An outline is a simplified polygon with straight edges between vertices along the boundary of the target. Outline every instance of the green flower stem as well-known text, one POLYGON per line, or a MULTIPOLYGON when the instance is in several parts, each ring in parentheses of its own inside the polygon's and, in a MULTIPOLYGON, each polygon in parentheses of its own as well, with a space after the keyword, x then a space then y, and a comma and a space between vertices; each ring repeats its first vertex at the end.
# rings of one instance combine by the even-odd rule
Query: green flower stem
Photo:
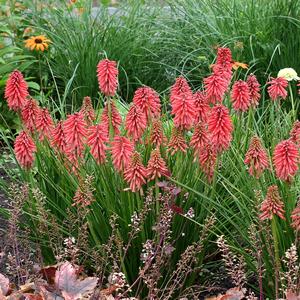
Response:
POLYGON ((277 234, 277 229, 275 217, 274 215, 271 221, 271 227, 274 243, 275 261, 275 289, 276 299, 279 299, 278 290, 279 272, 281 267, 280 260, 278 243, 277 234))
POLYGON ((292 89, 291 84, 289 84, 289 90, 291 99, 292 109, 292 114, 293 122, 296 120, 297 116, 296 117, 296 112, 294 100, 292 89))

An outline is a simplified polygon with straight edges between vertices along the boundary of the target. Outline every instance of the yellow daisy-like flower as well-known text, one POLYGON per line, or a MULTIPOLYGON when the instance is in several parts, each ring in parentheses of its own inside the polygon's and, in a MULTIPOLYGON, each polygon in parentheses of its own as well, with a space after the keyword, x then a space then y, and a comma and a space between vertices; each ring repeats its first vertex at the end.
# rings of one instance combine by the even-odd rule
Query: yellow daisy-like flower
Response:
POLYGON ((25 47, 31 50, 43 51, 48 49, 49 43, 51 43, 52 42, 43 35, 38 35, 40 36, 33 36, 29 38, 25 41, 25 47))

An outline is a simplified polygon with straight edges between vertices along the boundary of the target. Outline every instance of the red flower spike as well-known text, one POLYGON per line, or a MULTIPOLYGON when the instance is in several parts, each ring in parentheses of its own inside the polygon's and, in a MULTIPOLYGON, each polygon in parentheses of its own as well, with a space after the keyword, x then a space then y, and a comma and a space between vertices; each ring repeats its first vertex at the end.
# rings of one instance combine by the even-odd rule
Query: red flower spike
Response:
POLYGON ((300 231, 300 201, 297 206, 295 208, 291 214, 292 223, 291 225, 296 231, 300 231))
POLYGON ((173 105, 173 102, 182 98, 182 95, 189 94, 187 95, 192 94, 192 91, 188 83, 184 77, 181 76, 177 78, 174 84, 171 89, 170 98, 171 105, 173 105))
POLYGON ((206 95, 201 91, 197 91, 194 95, 194 101, 196 113, 195 119, 195 123, 197 123, 201 121, 203 122, 207 122, 208 116, 210 111, 210 107, 208 103, 206 95))
POLYGON ((176 152, 180 151, 185 153, 188 146, 187 146, 182 130, 179 129, 175 127, 172 130, 171 138, 170 139, 168 145, 168 150, 166 150, 172 154, 170 155, 174 155, 176 152))
POLYGON ((212 108, 211 113, 208 120, 208 131, 210 134, 211 143, 215 147, 217 152, 228 149, 229 148, 232 137, 233 125, 229 113, 228 109, 223 105, 219 104, 212 108))
POLYGON ((216 154, 215 148, 210 144, 212 143, 208 143, 202 148, 199 154, 199 163, 202 170, 206 175, 207 177, 208 182, 212 182, 216 166, 217 152, 216 154))
POLYGON ((127 168, 130 162, 130 159, 133 153, 134 149, 133 143, 128 139, 126 137, 120 136, 116 136, 112 142, 111 144, 111 148, 112 158, 113 164, 116 170, 121 172, 122 171, 126 168, 127 168))
MULTIPOLYGON (((113 101, 110 102, 111 114, 111 120, 112 126, 114 133, 114 135, 118 135, 120 132, 119 128, 122 123, 122 118, 118 110, 113 101)), ((103 126, 107 132, 107 137, 109 134, 110 122, 109 118, 108 107, 108 102, 106 103, 101 116, 101 122, 103 126)))
POLYGON ((137 106, 143 111, 147 118, 148 121, 150 117, 152 117, 159 116, 161 107, 159 96, 155 90, 149 87, 145 86, 145 87, 138 88, 135 92, 133 99, 133 103, 137 106))
POLYGON ((15 70, 10 74, 6 83, 5 92, 4 98, 7 100, 8 107, 12 110, 16 111, 22 109, 26 101, 26 97, 29 95, 28 91, 28 87, 26 81, 25 81, 21 72, 17 70, 15 70))
POLYGON ((270 79, 272 80, 267 83, 271 85, 267 88, 270 97, 273 101, 278 99, 280 98, 285 99, 287 96, 287 91, 286 89, 288 85, 288 81, 284 78, 280 77, 276 78, 272 78, 270 79))
POLYGON ((290 137, 292 141, 293 142, 299 146, 300 146, 300 121, 298 120, 294 122, 292 130, 290 132, 290 137))
POLYGON ((53 121, 49 112, 47 108, 41 108, 38 113, 36 121, 36 129, 39 133, 41 142, 44 138, 46 138, 50 139, 51 137, 52 131, 54 126, 53 121))
POLYGON ((158 148, 153 150, 152 150, 150 158, 148 163, 147 170, 147 176, 149 180, 153 180, 157 178, 161 178, 163 176, 169 177, 170 176, 170 172, 168 170, 166 163, 162 157, 161 156, 159 149, 158 148))
POLYGON ((68 158, 73 162, 75 162, 76 158, 80 157, 82 155, 84 148, 84 144, 86 139, 87 133, 86 126, 87 126, 84 120, 83 114, 78 112, 71 115, 69 115, 64 123, 64 130, 66 139, 68 158))
POLYGON ((36 147, 33 140, 32 139, 25 131, 21 131, 19 135, 16 138, 14 145, 14 150, 16 158, 21 166, 22 167, 26 169, 30 169, 32 167, 34 159, 34 154, 36 151, 36 147))
POLYGON ((290 140, 285 140, 277 144, 277 145, 274 150, 273 159, 273 160, 275 167, 276 175, 279 179, 290 182, 291 180, 296 174, 298 170, 299 158, 299 153, 296 145, 290 140))
POLYGON ((39 112, 39 107, 37 103, 34 99, 31 98, 27 100, 26 101, 21 111, 21 115, 22 121, 25 126, 29 131, 33 132, 36 128, 36 122, 39 112))
POLYGON ((205 89, 208 101, 213 104, 215 104, 218 102, 222 102, 223 98, 228 86, 228 82, 227 81, 224 77, 220 76, 217 74, 213 74, 203 80, 204 81, 205 89))
POLYGON ((261 206, 261 213, 260 218, 261 220, 270 219, 270 221, 273 217, 275 215, 284 220, 285 220, 284 214, 285 214, 284 208, 284 204, 281 199, 277 185, 273 185, 268 188, 268 189, 266 197, 261 206))
POLYGON ((82 113, 86 122, 88 126, 91 126, 95 120, 96 119, 95 112, 93 108, 92 102, 90 97, 86 96, 88 97, 84 97, 80 112, 82 113))
POLYGON ((147 126, 147 124, 146 117, 144 113, 137 105, 133 104, 132 104, 127 114, 125 122, 125 128, 127 131, 129 136, 131 136, 134 142, 136 142, 140 140, 147 126))
POLYGON ((147 174, 147 170, 142 164, 140 155, 138 152, 134 152, 131 157, 131 159, 129 165, 126 169, 124 173, 124 178, 125 180, 130 186, 131 191, 134 192, 141 190, 142 186, 142 185, 146 183, 147 174))
POLYGON ((98 63, 97 68, 97 75, 98 79, 99 87, 102 93, 107 96, 114 96, 116 92, 118 84, 118 70, 115 61, 111 61, 107 59, 103 59, 98 63))
POLYGON ((51 145, 62 153, 64 153, 68 150, 67 149, 66 139, 63 127, 63 121, 59 121, 55 127, 52 131, 52 136, 51 145))
POLYGON ((199 122, 195 127, 195 129, 192 137, 190 142, 190 146, 194 149, 194 155, 195 157, 199 156, 200 153, 207 143, 208 145, 209 139, 206 126, 205 125, 203 122, 199 122))
POLYGON ((241 111, 244 112, 248 110, 250 106, 251 102, 250 101, 250 97, 249 88, 247 83, 241 80, 237 80, 233 85, 231 95, 231 100, 233 104, 233 108, 237 111, 241 111))
POLYGON ((157 147, 158 147, 164 143, 165 142, 165 138, 163 132, 163 128, 162 123, 160 119, 155 119, 152 121, 152 125, 150 135, 150 142, 157 147))
POLYGON ((246 154, 244 162, 249 167, 249 171, 250 175, 255 176, 253 177, 259 178, 265 169, 269 167, 268 156, 266 151, 263 147, 260 138, 254 136, 251 140, 249 148, 246 154))
POLYGON ((90 148, 90 152, 98 164, 101 164, 105 162, 106 156, 105 151, 107 150, 107 146, 104 144, 108 142, 107 132, 106 134, 106 132, 101 124, 91 126, 88 131, 88 135, 87 144, 90 148))
POLYGON ((248 85, 250 98, 250 102, 252 107, 256 107, 258 106, 261 95, 260 94, 260 85, 255 75, 251 74, 247 77, 247 81, 246 81, 248 85))

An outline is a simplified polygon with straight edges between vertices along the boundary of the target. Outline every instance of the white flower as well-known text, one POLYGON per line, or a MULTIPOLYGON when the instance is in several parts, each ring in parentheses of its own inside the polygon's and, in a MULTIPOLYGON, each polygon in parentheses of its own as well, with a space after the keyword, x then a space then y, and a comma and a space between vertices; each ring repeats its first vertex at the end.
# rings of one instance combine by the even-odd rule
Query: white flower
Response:
POLYGON ((281 69, 278 73, 277 77, 282 77, 289 81, 296 80, 300 80, 300 78, 298 76, 296 71, 292 68, 283 68, 285 69, 281 69))

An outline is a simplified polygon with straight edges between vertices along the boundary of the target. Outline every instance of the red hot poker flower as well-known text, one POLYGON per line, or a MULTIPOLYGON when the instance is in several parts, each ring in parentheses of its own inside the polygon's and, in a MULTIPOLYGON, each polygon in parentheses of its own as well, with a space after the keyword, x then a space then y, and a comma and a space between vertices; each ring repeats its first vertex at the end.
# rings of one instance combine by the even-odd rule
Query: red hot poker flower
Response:
MULTIPOLYGON (((110 102, 111 116, 111 121, 112 129, 114 133, 114 135, 118 135, 120 132, 119 128, 122 123, 122 118, 114 102, 112 101, 110 102)), ((109 134, 110 122, 109 115, 109 111, 108 106, 109 106, 108 102, 106 103, 101 116, 101 122, 107 133, 107 137, 109 134)))
POLYGON ((67 147, 65 135, 63 127, 63 121, 59 121, 55 127, 52 131, 52 136, 51 145, 62 153, 64 153, 67 151, 67 147))
POLYGON ((204 81, 205 89, 208 101, 213 104, 215 104, 218 102, 222 102, 223 98, 228 86, 228 82, 227 81, 224 77, 220 76, 217 74, 213 74, 203 80, 204 81))
POLYGON ((96 118, 92 103, 91 98, 87 96, 88 97, 84 97, 80 112, 82 113, 86 122, 89 126, 92 125, 96 118))
POLYGON ((175 127, 173 127, 170 140, 169 141, 168 146, 168 150, 166 150, 172 154, 170 155, 174 155, 176 152, 181 151, 185 153, 188 146, 187 146, 182 130, 179 129, 175 127))
POLYGON ((135 92, 133 99, 133 103, 136 105, 143 111, 147 118, 148 121, 150 117, 151 117, 160 115, 160 111, 161 107, 159 96, 155 90, 149 87, 145 86, 145 87, 138 88, 135 92))
POLYGON ((69 157, 80 157, 84 149, 84 145, 87 134, 86 125, 82 113, 77 113, 70 115, 69 115, 64 123, 64 129, 66 140, 67 148, 67 152, 69 152, 69 157))
POLYGON ((194 153, 195 157, 199 156, 199 155, 203 148, 204 147, 208 144, 209 140, 209 139, 206 126, 205 125, 203 122, 199 122, 195 127, 195 129, 192 137, 190 142, 190 146, 194 149, 194 153))
POLYGON ((53 121, 49 112, 47 108, 41 108, 43 109, 39 109, 39 110, 36 121, 36 128, 40 135, 40 139, 41 141, 45 138, 51 139, 51 136, 53 128, 53 121))
POLYGON ((127 114, 125 122, 125 128, 127 131, 129 136, 131 136, 134 142, 136 142, 140 140, 147 126, 147 124, 146 117, 144 113, 137 105, 133 104, 132 104, 127 114))
POLYGON ((244 161, 247 166, 248 164, 250 175, 254 176, 257 178, 259 178, 264 170, 269 167, 268 156, 266 151, 263 147, 260 138, 254 136, 251 140, 249 148, 246 154, 245 161, 244 161))
POLYGON ((219 104, 212 108, 211 113, 208 120, 208 130, 210 134, 211 142, 215 147, 217 152, 228 149, 232 138, 233 125, 230 117, 228 109, 223 105, 219 104))
POLYGON ((299 146, 300 146, 300 121, 298 120, 294 122, 292 130, 290 132, 290 136, 292 141, 299 146))
POLYGON ((158 147, 165 142, 165 138, 163 132, 163 128, 162 123, 160 119, 157 118, 152 121, 152 125, 150 135, 150 142, 157 147, 158 147))
POLYGON ((123 136, 116 136, 112 142, 111 145, 111 149, 113 164, 116 170, 120 171, 120 172, 127 168, 130 162, 130 159, 133 153, 134 149, 133 143, 130 140, 123 136))
POLYGON ((138 152, 134 152, 131 158, 129 166, 126 169, 124 173, 124 178, 125 180, 130 186, 131 191, 134 192, 141 190, 142 186, 142 185, 146 183, 147 174, 147 170, 142 164, 140 155, 138 152))
POLYGON ((260 85, 255 75, 251 74, 247 77, 247 81, 246 81, 248 85, 250 98, 250 102, 252 107, 256 107, 258 106, 261 95, 260 94, 260 85))
POLYGON ((111 61, 107 59, 103 59, 98 63, 97 70, 97 75, 98 79, 99 87, 103 94, 107 96, 113 96, 115 95, 118 84, 118 70, 115 61, 111 61))
POLYGON ((171 89, 170 98, 171 105, 173 105, 173 102, 179 99, 179 101, 182 97, 182 95, 188 94, 188 95, 192 93, 191 89, 188 83, 184 77, 181 76, 177 78, 174 84, 171 89))
POLYGON ((33 99, 31 98, 27 100, 26 101, 21 111, 21 115, 22 121, 25 126, 28 130, 32 132, 34 131, 36 127, 36 123, 39 112, 39 108, 37 102, 33 99))
POLYGON ((34 154, 36 151, 36 147, 33 140, 32 139, 25 131, 22 131, 16 138, 14 145, 14 150, 16 158, 21 166, 26 169, 27 169, 31 168, 34 160, 34 154))
POLYGON ((277 185, 273 185, 268 188, 268 189, 266 197, 261 206, 261 210, 262 212, 260 216, 261 221, 262 220, 269 219, 271 220, 275 214, 276 215, 283 220, 285 220, 284 213, 285 215, 284 206, 279 193, 277 185))
POLYGON ((279 179, 290 182, 293 177, 294 177, 298 170, 299 157, 299 153, 296 145, 290 140, 285 140, 277 144, 277 145, 274 150, 273 159, 273 160, 275 167, 276 175, 279 179))
POLYGON ((157 178, 161 178, 162 176, 166 176, 166 177, 170 176, 170 172, 168 170, 166 163, 162 157, 161 156, 159 149, 158 148, 153 150, 152 150, 150 158, 148 163, 147 170, 147 176, 149 180, 153 180, 157 178))
POLYGON ((244 112, 248 110, 251 104, 250 99, 249 88, 247 83, 241 80, 237 80, 233 85, 232 89, 231 98, 233 105, 233 107, 236 111, 240 111, 244 112))
POLYGON ((207 177, 208 182, 211 182, 213 178, 216 165, 217 154, 215 149, 212 145, 211 143, 207 143, 202 149, 200 153, 199 154, 199 163, 202 170, 206 175, 207 177))
POLYGON ((279 98, 285 99, 287 96, 287 91, 286 89, 288 85, 288 81, 284 78, 282 77, 278 77, 276 78, 272 78, 270 79, 272 80, 267 83, 271 85, 267 88, 269 95, 272 100, 275 100, 279 98))
POLYGON ((88 134, 87 144, 90 148, 90 151, 92 155, 98 164, 101 164, 105 162, 106 156, 105 151, 107 150, 107 146, 104 144, 108 142, 107 132, 106 134, 106 132, 101 124, 100 124, 89 127, 88 134))
POLYGON ((298 202, 298 204, 295 208, 291 214, 292 223, 291 225, 296 231, 300 232, 300 202, 298 202))
POLYGON ((210 107, 208 103, 206 95, 201 91, 197 91, 194 95, 195 111, 196 109, 195 123, 197 123, 201 121, 203 122, 207 122, 207 119, 210 111, 210 107))
POLYGON ((15 70, 10 74, 8 79, 6 83, 5 92, 4 98, 7 100, 8 106, 11 109, 16 111, 22 109, 26 101, 26 97, 30 94, 28 94, 28 89, 26 81, 25 81, 21 72, 17 70, 15 70))

